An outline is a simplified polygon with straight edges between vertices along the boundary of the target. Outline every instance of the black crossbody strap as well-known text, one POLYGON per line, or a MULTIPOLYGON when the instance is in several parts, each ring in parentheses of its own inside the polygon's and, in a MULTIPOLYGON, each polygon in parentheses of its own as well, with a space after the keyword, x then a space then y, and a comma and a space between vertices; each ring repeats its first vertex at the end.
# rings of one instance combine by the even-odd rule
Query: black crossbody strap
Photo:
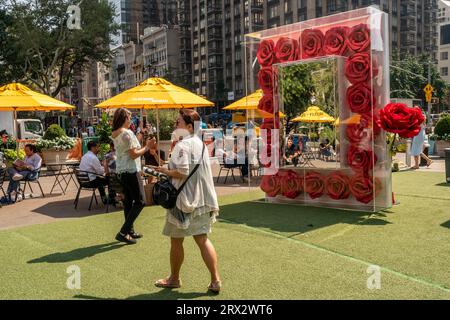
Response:
POLYGON ((179 195, 188 181, 198 169, 200 165, 203 160, 204 153, 205 149, 205 144, 203 143, 202 153, 201 157, 201 161, 197 164, 196 165, 185 181, 183 183, 178 189, 177 191, 177 195, 179 195))

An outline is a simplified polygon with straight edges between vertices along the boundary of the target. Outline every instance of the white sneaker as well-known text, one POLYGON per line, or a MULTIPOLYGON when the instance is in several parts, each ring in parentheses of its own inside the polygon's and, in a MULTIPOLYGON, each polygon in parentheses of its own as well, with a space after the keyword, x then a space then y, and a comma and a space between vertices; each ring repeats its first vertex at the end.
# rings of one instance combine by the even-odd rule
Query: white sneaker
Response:
POLYGON ((23 175, 17 173, 13 175, 12 179, 15 181, 19 181, 23 179, 23 175))
POLYGON ((24 199, 22 199, 22 196, 23 195, 19 194, 18 193, 16 202, 20 202, 24 199))

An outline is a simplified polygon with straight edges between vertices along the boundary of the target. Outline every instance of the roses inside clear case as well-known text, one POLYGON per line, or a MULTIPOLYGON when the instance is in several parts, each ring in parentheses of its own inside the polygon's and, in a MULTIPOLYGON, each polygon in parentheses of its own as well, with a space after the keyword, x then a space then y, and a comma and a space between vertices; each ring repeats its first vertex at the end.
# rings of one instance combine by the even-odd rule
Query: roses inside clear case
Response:
MULTIPOLYGON (((373 7, 366 8, 301 22, 246 35, 246 89, 248 95, 260 89, 263 94, 258 107, 265 115, 261 121, 259 139, 254 141, 257 145, 259 164, 264 167, 264 174, 261 180, 261 189, 266 193, 266 202, 291 203, 368 211, 378 211, 392 207, 391 158, 387 149, 386 134, 376 123, 378 111, 389 102, 389 61, 388 18, 387 14, 373 7)), ((253 113, 248 112, 249 121, 258 122, 253 113)))

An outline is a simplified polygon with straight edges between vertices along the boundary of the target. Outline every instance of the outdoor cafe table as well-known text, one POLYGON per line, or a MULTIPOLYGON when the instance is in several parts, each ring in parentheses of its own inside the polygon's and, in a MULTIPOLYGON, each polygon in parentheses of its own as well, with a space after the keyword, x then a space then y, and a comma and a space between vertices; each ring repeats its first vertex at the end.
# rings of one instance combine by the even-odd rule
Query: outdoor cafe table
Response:
POLYGON ((49 173, 50 171, 55 178, 55 180, 51 189, 50 194, 52 194, 53 190, 58 186, 64 195, 71 181, 77 186, 75 176, 74 178, 75 173, 74 168, 79 166, 80 161, 76 160, 69 160, 64 162, 52 163, 46 163, 47 169, 49 173))

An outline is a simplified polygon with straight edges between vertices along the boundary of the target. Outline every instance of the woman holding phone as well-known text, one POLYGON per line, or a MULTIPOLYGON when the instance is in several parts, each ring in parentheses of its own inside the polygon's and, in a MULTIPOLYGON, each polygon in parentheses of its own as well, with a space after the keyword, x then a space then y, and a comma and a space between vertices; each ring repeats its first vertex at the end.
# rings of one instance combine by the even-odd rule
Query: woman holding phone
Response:
POLYGON ((112 137, 116 152, 116 171, 123 187, 124 198, 123 202, 124 208, 125 221, 120 231, 116 236, 116 240, 130 244, 135 244, 137 239, 142 237, 142 235, 134 231, 134 223, 145 205, 143 193, 143 187, 141 175, 141 158, 150 148, 149 140, 143 149, 137 138, 130 129, 131 121, 131 112, 123 108, 118 108, 114 114, 112 133, 112 137))

